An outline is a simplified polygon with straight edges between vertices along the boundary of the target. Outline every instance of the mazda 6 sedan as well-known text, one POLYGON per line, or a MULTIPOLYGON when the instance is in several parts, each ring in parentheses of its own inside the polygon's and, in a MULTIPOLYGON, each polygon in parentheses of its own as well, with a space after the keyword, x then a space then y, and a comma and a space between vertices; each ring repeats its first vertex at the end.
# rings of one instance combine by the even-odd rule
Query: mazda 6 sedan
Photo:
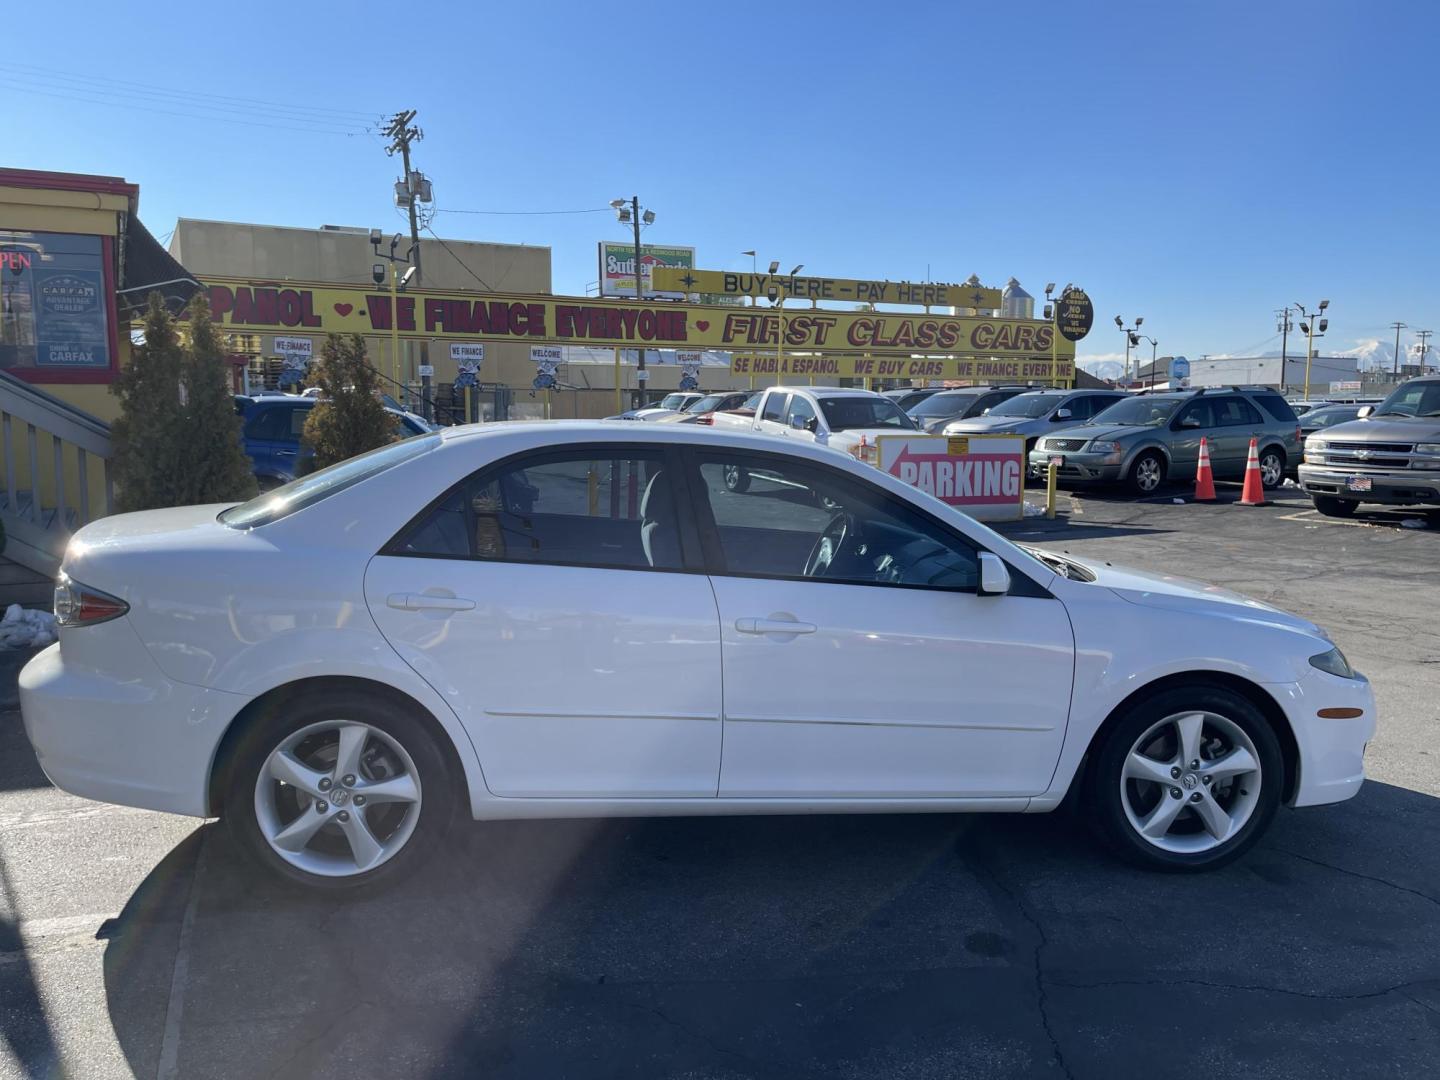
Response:
POLYGON ((1334 803, 1358 792, 1375 713, 1371 688, 1317 625, 1223 589, 1022 548, 916 489, 823 447, 716 429, 600 422, 509 424, 423 434, 312 474, 241 505, 188 507, 102 518, 73 536, 55 595, 60 640, 28 663, 20 682, 25 729, 49 778, 78 796, 222 820, 250 857, 291 881, 322 890, 372 887, 409 875, 461 815, 479 819, 628 815, 1053 810, 1073 791, 1100 833, 1125 857, 1158 870, 1201 870, 1232 860, 1257 840, 1279 807, 1334 803), (737 466, 752 479, 742 492, 724 482, 737 466))

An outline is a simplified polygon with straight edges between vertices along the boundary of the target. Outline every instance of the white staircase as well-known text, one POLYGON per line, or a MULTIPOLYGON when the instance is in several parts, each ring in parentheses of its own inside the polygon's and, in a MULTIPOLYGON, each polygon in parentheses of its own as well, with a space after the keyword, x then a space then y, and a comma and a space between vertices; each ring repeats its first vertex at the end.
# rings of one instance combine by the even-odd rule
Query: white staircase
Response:
POLYGON ((70 535, 84 523, 110 514, 113 503, 110 471, 111 447, 108 423, 0 370, 0 464, 4 485, 0 495, 0 519, 7 537, 2 559, 17 566, 0 565, 0 601, 26 601, 17 595, 6 595, 9 587, 24 584, 35 585, 57 574, 70 535))

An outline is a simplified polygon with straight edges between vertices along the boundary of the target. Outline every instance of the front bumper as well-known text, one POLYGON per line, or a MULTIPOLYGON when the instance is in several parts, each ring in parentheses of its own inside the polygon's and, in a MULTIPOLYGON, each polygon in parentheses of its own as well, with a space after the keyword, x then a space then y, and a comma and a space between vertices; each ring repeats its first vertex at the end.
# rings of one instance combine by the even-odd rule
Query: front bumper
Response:
POLYGON ((1323 465, 1301 464, 1298 468, 1298 478, 1301 488, 1309 493, 1355 501, 1396 505, 1440 505, 1440 477, 1428 470, 1361 471, 1323 465), (1369 491, 1355 491, 1351 485, 1352 477, 1369 481, 1369 491))
POLYGON ((124 619, 105 625, 61 633, 104 634, 120 641, 125 653, 124 673, 66 663, 57 643, 33 657, 19 675, 19 691, 24 727, 44 773, 57 787, 72 794, 98 801, 202 817, 209 813, 207 792, 210 768, 222 734, 248 700, 245 696, 178 683, 163 676, 124 619), (122 634, 134 641, 129 649, 122 634))
POLYGON ((1051 457, 1060 457, 1062 461, 1057 474, 1059 480, 1077 482, 1116 482, 1123 477, 1123 464, 1112 460, 1115 455, 1099 453, 1047 451, 1037 449, 1029 454, 1028 461, 1031 471, 1040 476, 1045 475, 1051 457))
POLYGON ((1313 806, 1343 801, 1357 794, 1364 780, 1364 753, 1376 729, 1375 699, 1370 683, 1362 674, 1348 680, 1312 668, 1296 683, 1270 687, 1288 716, 1299 749, 1298 780, 1290 805, 1298 807, 1313 806), (1339 719, 1318 716, 1319 711, 1328 709, 1360 709, 1358 717, 1339 719))

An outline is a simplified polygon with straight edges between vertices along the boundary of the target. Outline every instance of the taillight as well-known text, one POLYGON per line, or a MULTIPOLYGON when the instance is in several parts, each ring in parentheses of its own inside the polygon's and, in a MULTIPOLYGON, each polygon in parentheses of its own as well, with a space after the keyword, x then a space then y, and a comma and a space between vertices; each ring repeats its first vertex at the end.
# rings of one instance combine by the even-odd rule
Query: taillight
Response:
POLYGON ((58 624, 63 627, 74 627, 94 624, 118 618, 126 614, 130 608, 125 601, 96 589, 73 581, 62 573, 57 581, 54 593, 54 612, 58 624))
POLYGON ((694 422, 701 425, 714 426, 714 419, 712 414, 705 414, 696 418, 694 422))
POLYGON ((1296 438, 1297 442, 1303 445, 1304 439, 1301 425, 1297 423, 1296 434, 1296 438))

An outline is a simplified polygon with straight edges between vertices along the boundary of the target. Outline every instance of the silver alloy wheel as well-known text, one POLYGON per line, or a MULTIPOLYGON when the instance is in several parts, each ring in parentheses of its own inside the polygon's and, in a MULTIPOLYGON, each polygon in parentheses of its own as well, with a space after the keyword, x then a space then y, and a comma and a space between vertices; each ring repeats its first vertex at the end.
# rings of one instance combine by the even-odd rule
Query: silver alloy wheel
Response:
POLYGON ((1207 711, 1189 711, 1170 715, 1148 728, 1130 748, 1121 775, 1121 801, 1128 821, 1140 839, 1164 851, 1181 854, 1198 854, 1214 850, 1235 836, 1251 818, 1258 804, 1262 781, 1260 756, 1252 740, 1238 724, 1223 715, 1207 711))
POLYGON ((1147 455, 1136 462, 1134 467, 1136 484, 1139 489, 1145 492, 1152 492, 1160 486, 1162 472, 1159 459, 1153 456, 1147 455))
POLYGON ((1262 456, 1259 463, 1262 481, 1262 486, 1269 488, 1278 486, 1282 480, 1283 466, 1279 455, 1272 451, 1262 456))
POLYGON ((329 720, 306 726, 287 736, 268 756, 255 783, 254 808, 261 834, 274 852, 296 868, 320 876, 345 877, 373 870, 397 854, 412 836, 421 810, 421 787, 416 766, 405 748, 390 734, 368 724, 343 720, 329 720))

